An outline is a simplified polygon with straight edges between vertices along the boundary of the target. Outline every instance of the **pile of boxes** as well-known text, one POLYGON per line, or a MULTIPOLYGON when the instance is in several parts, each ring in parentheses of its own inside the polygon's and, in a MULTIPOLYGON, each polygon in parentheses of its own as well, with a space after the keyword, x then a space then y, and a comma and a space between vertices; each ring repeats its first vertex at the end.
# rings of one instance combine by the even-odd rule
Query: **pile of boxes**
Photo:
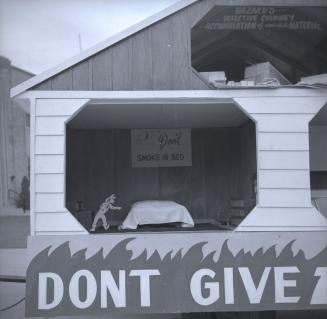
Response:
POLYGON ((236 87, 242 87, 265 86, 269 86, 290 85, 291 83, 269 62, 262 63, 256 64, 245 68, 244 79, 239 82, 233 81, 227 81, 226 75, 224 71, 200 72, 201 76, 208 82, 216 88, 222 88, 227 86, 236 87))

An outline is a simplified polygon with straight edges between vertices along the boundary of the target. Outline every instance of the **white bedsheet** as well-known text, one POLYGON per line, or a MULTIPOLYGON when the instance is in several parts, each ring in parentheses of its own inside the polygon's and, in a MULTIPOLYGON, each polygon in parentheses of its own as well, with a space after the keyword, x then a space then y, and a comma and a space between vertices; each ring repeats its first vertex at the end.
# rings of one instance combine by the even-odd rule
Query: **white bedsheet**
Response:
POLYGON ((136 229, 138 225, 153 224, 160 224, 180 222, 182 227, 194 227, 194 222, 191 216, 186 207, 175 202, 171 201, 165 201, 149 200, 138 202, 133 204, 131 209, 126 218, 120 227, 120 229, 136 229))

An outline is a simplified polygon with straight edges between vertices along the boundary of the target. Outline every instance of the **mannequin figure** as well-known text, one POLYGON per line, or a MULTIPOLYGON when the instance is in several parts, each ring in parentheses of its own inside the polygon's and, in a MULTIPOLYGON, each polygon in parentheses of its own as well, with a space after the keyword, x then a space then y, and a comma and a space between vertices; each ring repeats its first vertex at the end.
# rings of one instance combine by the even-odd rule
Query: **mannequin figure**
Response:
POLYGON ((121 210, 121 207, 115 206, 114 205, 116 197, 115 194, 113 194, 108 197, 105 200, 100 206, 98 211, 96 214, 91 228, 90 231, 95 231, 98 221, 100 220, 102 221, 102 225, 106 231, 107 229, 108 231, 110 224, 107 222, 106 213, 109 210, 121 210))

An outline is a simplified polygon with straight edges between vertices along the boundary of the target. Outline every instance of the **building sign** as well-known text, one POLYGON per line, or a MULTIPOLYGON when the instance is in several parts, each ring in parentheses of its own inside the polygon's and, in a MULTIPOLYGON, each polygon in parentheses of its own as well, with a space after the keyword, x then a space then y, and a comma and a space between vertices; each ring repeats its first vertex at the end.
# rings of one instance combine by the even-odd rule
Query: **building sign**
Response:
POLYGON ((216 6, 208 15, 204 17, 200 24, 199 28, 211 31, 231 30, 240 31, 263 30, 286 30, 317 31, 322 31, 324 27, 322 23, 326 14, 326 8, 319 7, 313 8, 314 7, 307 8, 295 7, 243 6, 234 6, 226 7, 216 6), (320 17, 321 21, 317 18, 320 17))
POLYGON ((200 312, 314 309, 327 308, 327 243, 326 232, 238 233, 223 232, 217 233, 178 233, 72 236, 40 236, 30 237, 28 245, 30 262, 27 272, 26 316, 52 316, 102 314, 200 312))
POLYGON ((192 166, 191 139, 191 134, 190 129, 136 129, 131 131, 131 145, 132 167, 158 167, 181 166, 192 166))

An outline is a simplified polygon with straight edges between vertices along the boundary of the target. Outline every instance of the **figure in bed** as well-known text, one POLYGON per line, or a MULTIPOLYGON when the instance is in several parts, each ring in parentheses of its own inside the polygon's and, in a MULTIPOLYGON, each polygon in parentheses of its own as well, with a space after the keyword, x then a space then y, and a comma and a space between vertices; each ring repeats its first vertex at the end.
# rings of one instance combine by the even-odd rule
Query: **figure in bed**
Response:
POLYGON ((107 222, 106 213, 109 210, 121 210, 121 207, 115 206, 113 205, 115 202, 116 197, 115 194, 113 194, 108 197, 105 200, 100 206, 98 211, 96 214, 91 228, 90 231, 95 231, 97 225, 100 219, 102 221, 102 225, 106 231, 107 229, 108 231, 110 224, 107 222))

